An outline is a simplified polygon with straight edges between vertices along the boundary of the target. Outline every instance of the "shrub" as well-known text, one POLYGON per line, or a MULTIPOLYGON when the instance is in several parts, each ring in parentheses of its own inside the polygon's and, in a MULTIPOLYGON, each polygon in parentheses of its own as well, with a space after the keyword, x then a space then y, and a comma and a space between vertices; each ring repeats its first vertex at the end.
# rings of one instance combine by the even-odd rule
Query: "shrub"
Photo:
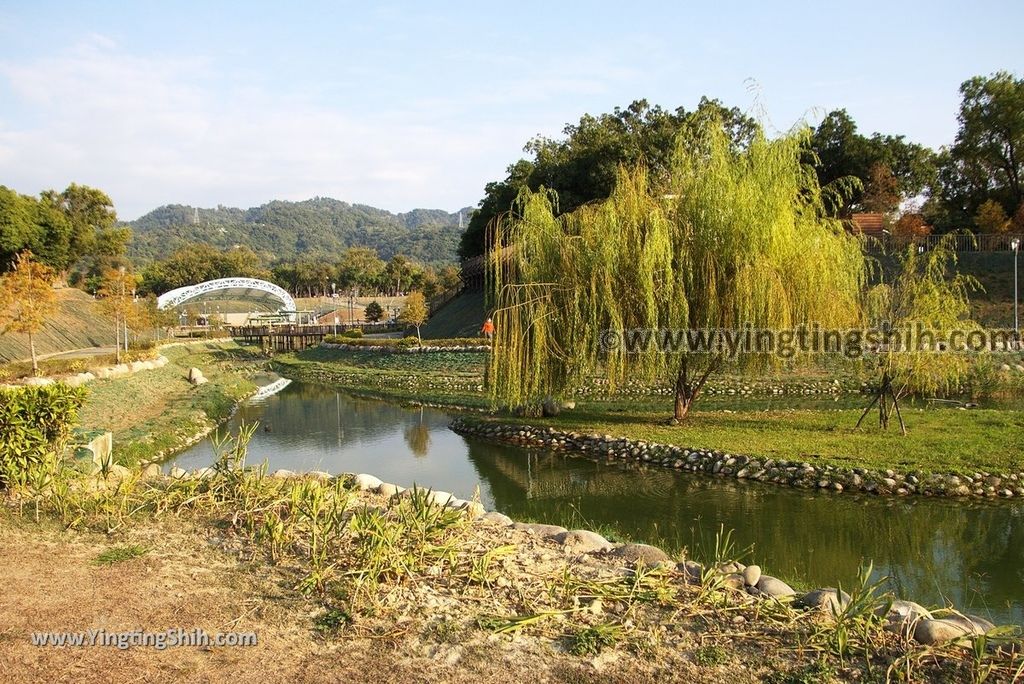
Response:
POLYGON ((0 487, 10 487, 17 484, 24 484, 34 468, 44 463, 48 455, 62 452, 72 428, 77 424, 78 414, 86 395, 84 388, 75 388, 59 383, 50 385, 0 389, 0 487))
POLYGON ((329 335, 324 338, 325 342, 332 344, 345 344, 353 346, 376 347, 405 347, 416 346, 418 342, 417 338, 413 337, 399 338, 361 338, 345 337, 341 335, 329 335))
MULTIPOLYGON (((352 346, 381 347, 413 347, 418 346, 419 342, 416 337, 392 338, 352 338, 339 335, 327 335, 323 340, 329 344, 346 344, 352 346)), ((473 346, 490 345, 490 341, 485 338, 444 338, 424 340, 424 344, 431 346, 453 347, 458 346, 473 346)))

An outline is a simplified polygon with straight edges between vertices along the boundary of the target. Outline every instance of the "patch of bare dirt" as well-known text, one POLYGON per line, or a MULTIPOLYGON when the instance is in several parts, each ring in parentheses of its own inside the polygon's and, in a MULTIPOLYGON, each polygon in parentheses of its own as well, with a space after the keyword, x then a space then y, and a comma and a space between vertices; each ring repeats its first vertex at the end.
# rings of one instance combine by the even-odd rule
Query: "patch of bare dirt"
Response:
POLYGON ((176 519, 138 526, 115 541, 98 534, 66 532, 0 512, 0 575, 6 582, 0 598, 0 680, 13 683, 50 681, 103 682, 510 682, 666 682, 756 681, 755 671, 738 662, 702 668, 682 657, 645 659, 614 648, 592 658, 572 656, 550 640, 524 635, 511 637, 488 634, 466 622, 448 634, 438 635, 432 608, 421 611, 420 619, 381 630, 378 638, 342 635, 325 640, 315 629, 313 619, 320 607, 295 592, 288 574, 260 563, 250 564, 211 545, 209 530, 176 519), (79 647, 42 647, 31 644, 31 632, 76 632, 99 628, 109 633, 137 630, 156 632, 171 628, 202 629, 208 632, 256 632, 260 642, 254 647, 169 648, 162 651, 140 645, 123 651, 111 646, 79 647), (115 544, 139 544, 150 549, 143 556, 107 565, 96 564, 98 555, 115 544))

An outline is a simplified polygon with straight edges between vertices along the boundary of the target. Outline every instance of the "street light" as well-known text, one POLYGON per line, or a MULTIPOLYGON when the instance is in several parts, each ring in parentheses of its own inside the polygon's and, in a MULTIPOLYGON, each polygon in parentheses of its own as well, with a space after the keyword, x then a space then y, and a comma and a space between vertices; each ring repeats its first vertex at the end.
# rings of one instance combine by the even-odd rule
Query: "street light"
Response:
POLYGON ((1011 247, 1014 253, 1014 338, 1018 347, 1020 344, 1019 312, 1018 291, 1018 257, 1021 243, 1020 238, 1013 238, 1011 242, 1011 247))
POLYGON ((336 293, 336 282, 331 282, 332 290, 332 300, 331 304, 332 310, 333 332, 334 335, 337 335, 337 316, 336 293))

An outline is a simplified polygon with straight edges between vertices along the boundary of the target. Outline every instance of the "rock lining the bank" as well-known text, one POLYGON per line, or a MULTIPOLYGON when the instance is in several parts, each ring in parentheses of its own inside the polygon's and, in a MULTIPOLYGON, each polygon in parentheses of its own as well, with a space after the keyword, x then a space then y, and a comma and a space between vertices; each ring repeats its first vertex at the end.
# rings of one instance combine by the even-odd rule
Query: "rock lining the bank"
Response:
MULTIPOLYGON (((355 489, 395 499, 419 492, 433 505, 462 510, 471 520, 519 530, 556 544, 569 556, 579 561, 587 557, 625 562, 628 571, 644 566, 677 573, 687 584, 716 586, 752 601, 772 600, 790 603, 797 608, 835 613, 843 609, 850 601, 849 595, 834 588, 823 588, 801 593, 779 579, 763 573, 759 566, 732 562, 716 567, 709 567, 691 560, 675 561, 664 550, 652 545, 637 543, 616 543, 591 530, 571 530, 557 525, 517 522, 496 511, 487 511, 479 502, 460 499, 450 493, 414 485, 409 488, 386 482, 370 474, 336 475, 351 479, 355 489)), ((992 622, 978 616, 962 614, 945 608, 946 615, 939 617, 913 601, 894 599, 885 614, 887 629, 927 645, 968 641, 996 629, 992 622)), ((217 476, 214 468, 206 467, 188 471, 174 466, 167 475, 172 478, 203 479, 217 476)), ((321 480, 336 477, 323 472, 301 473, 280 469, 268 475, 276 479, 292 479, 311 478, 321 480)), ((139 475, 145 480, 164 476, 154 464, 149 464, 139 475)), ((128 476, 126 467, 110 472, 107 477, 115 481, 128 476)))
POLYGON ((858 492, 878 495, 995 498, 1010 499, 1024 497, 1024 473, 999 473, 979 472, 968 475, 914 472, 879 471, 862 468, 842 468, 828 465, 818 466, 793 460, 757 458, 709 449, 695 449, 603 435, 560 430, 556 428, 470 420, 457 416, 449 425, 456 433, 522 446, 572 452, 603 459, 632 461, 693 473, 809 489, 837 492, 858 492))
POLYGON ((49 385, 59 382, 75 387, 83 385, 98 379, 111 379, 123 377, 145 370, 153 370, 166 366, 169 360, 161 354, 154 359, 130 362, 94 369, 92 371, 66 375, 32 377, 19 384, 4 384, 0 386, 6 388, 16 388, 24 386, 42 386, 49 385))
POLYGON ((470 352, 477 353, 490 351, 490 345, 450 345, 446 346, 432 345, 411 346, 397 345, 359 345, 340 343, 331 343, 321 342, 320 347, 328 349, 336 349, 350 351, 367 351, 383 353, 422 353, 445 352, 470 352))

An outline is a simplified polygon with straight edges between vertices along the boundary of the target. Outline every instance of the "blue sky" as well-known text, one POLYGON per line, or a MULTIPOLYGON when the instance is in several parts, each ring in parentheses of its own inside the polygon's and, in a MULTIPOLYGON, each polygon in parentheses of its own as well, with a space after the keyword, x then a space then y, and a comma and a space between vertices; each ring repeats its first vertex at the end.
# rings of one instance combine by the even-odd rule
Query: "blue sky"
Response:
POLYGON ((566 123, 643 98, 669 108, 693 108, 704 94, 759 115, 773 130, 785 130, 803 119, 815 124, 830 109, 846 107, 864 132, 896 133, 937 148, 955 138, 959 83, 969 77, 1002 69, 1024 75, 1024 2, 779 2, 522 2, 484 7, 478 2, 393 3, 303 2, 0 2, 0 183, 29 194, 79 181, 108 191, 122 218, 131 219, 163 203, 251 206, 270 200, 325 196, 402 211, 417 207, 455 209, 478 202, 486 182, 499 178, 534 134, 557 135, 566 123))

